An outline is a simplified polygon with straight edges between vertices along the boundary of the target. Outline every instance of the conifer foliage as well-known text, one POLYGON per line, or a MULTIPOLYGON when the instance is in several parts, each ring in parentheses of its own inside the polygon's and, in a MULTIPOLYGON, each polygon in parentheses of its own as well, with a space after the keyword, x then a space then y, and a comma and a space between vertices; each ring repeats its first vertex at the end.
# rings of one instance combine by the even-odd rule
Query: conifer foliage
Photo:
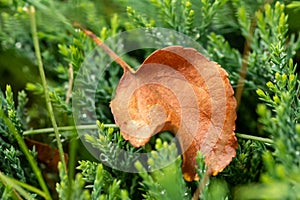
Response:
MULTIPOLYGON (((290 28, 300 14, 299 3, 293 1, 235 0, 151 0, 75 1, 1 0, 0 5, 0 72, 1 76, 0 111, 0 199, 171 199, 300 199, 300 89, 297 63, 299 59, 300 38, 298 34, 300 27, 290 28), (126 41, 123 37, 114 37, 125 31, 141 29, 154 38, 165 41, 166 46, 172 46, 174 39, 173 34, 159 35, 152 31, 156 27, 168 29, 188 36, 201 47, 198 51, 210 60, 219 64, 228 74, 228 82, 233 88, 235 95, 237 116, 235 130, 237 140, 236 155, 224 170, 218 174, 211 175, 205 157, 206 153, 196 152, 193 161, 197 178, 187 182, 181 167, 187 161, 182 158, 181 138, 177 140, 173 134, 167 130, 147 138, 147 144, 139 145, 132 145, 120 130, 111 111, 110 103, 116 95, 116 89, 124 72, 117 62, 111 62, 108 55, 95 50, 98 46, 82 29, 78 28, 78 24, 94 33, 117 55, 136 69, 155 49, 139 49, 123 54, 126 41), (76 106, 83 108, 83 114, 79 117, 92 124, 75 127, 77 114, 73 108, 76 97, 76 106), (86 80, 80 83, 84 90, 73 90, 76 78, 82 74, 86 80), (100 69, 103 73, 96 84, 93 74, 97 74, 100 69), (82 66, 89 66, 92 71, 85 71, 82 66), (142 160, 138 155, 146 155, 142 160), (91 91, 97 84, 96 91, 91 91), (29 140, 35 145, 28 145, 29 140), (57 167, 50 167, 54 162, 57 167)), ((145 41, 135 40, 134 44, 138 46, 145 41)))

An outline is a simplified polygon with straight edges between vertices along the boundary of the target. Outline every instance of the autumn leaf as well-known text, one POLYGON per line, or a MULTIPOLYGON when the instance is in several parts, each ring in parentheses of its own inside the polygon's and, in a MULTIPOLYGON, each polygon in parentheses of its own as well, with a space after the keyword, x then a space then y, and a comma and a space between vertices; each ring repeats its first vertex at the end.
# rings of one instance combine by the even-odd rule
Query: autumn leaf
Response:
POLYGON ((118 85, 115 96, 111 103, 111 109, 115 119, 116 124, 120 127, 123 137, 136 147, 145 145, 153 135, 165 130, 172 131, 178 138, 183 152, 183 161, 182 168, 185 179, 189 181, 197 179, 195 168, 197 151, 201 150, 205 157, 205 161, 211 174, 215 175, 227 166, 236 154, 237 142, 234 132, 236 115, 235 110, 236 102, 233 96, 233 90, 228 80, 226 72, 217 64, 208 60, 194 49, 177 46, 171 46, 155 52, 147 58, 137 71, 133 73, 126 70, 118 85))
POLYGON ((111 103, 111 109, 114 116, 115 122, 119 127, 124 138, 130 142, 133 146, 138 147, 145 145, 153 135, 166 130, 170 131, 178 138, 183 154, 183 160, 182 167, 184 178, 188 181, 197 180, 198 178, 195 168, 197 151, 201 151, 205 158, 205 162, 208 168, 208 173, 214 175, 222 171, 231 161, 236 154, 237 140, 234 133, 236 114, 235 110, 236 106, 236 102, 233 96, 233 90, 229 82, 227 73, 217 63, 210 61, 194 49, 190 48, 184 48, 180 46, 170 46, 156 51, 149 56, 142 64, 136 72, 106 46, 89 30, 81 29, 88 35, 116 61, 124 69, 124 73, 118 84, 115 96, 111 103))
MULTIPOLYGON (((34 146, 37 153, 37 160, 41 163, 42 163, 46 166, 47 170, 56 172, 57 173, 58 172, 58 168, 57 167, 60 160, 59 152, 58 149, 52 147, 45 143, 43 143, 27 138, 25 138, 26 145, 27 145, 31 150, 34 146)), ((68 164, 68 154, 65 153, 64 156, 66 164, 67 162, 68 164)))

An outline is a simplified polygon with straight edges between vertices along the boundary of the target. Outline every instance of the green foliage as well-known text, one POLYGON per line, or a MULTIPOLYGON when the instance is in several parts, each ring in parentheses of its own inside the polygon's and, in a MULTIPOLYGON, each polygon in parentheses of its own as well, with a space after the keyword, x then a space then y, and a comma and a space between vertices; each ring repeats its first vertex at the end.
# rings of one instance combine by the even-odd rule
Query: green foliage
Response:
POLYGON ((212 24, 213 19, 216 14, 228 0, 220 0, 214 1, 202 0, 200 4, 200 8, 196 6, 197 4, 192 1, 188 0, 182 0, 178 1, 172 0, 153 0, 141 2, 142 5, 136 4, 135 1, 128 0, 123 2, 123 4, 128 6, 127 9, 127 13, 132 22, 127 28, 144 27, 148 28, 156 26, 161 27, 169 28, 188 35, 196 40, 206 41, 207 39, 206 35, 212 24), (141 13, 150 13, 146 16, 145 14, 138 14, 141 13), (147 8, 147 12, 145 12, 144 8, 147 8), (194 11, 197 9, 197 12, 194 11))
MULTIPOLYGON (((258 88, 257 92, 262 101, 266 102, 266 105, 261 105, 258 110, 261 117, 261 121, 264 125, 265 131, 272 135, 274 142, 274 146, 275 150, 274 155, 276 160, 283 164, 285 164, 291 168, 291 166, 299 166, 299 160, 297 159, 299 155, 299 137, 296 131, 296 126, 299 121, 299 108, 300 102, 298 97, 299 91, 299 81, 295 72, 296 68, 289 54, 289 46, 285 46, 285 39, 286 29, 278 27, 278 34, 282 41, 278 41, 277 45, 269 45, 273 52, 270 56, 269 63, 272 67, 270 70, 272 75, 271 81, 266 83, 267 89, 264 91, 258 88), (271 120, 267 121, 266 117, 270 116, 271 120), (266 108, 267 105, 269 109, 266 108)), ((285 17, 282 13, 278 24, 284 24, 285 17)), ((283 6, 280 10, 279 4, 276 4, 275 12, 279 12, 283 10, 283 6)))
POLYGON ((75 178, 75 180, 69 180, 66 172, 63 168, 62 164, 60 163, 58 164, 60 183, 59 183, 56 184, 56 188, 58 195, 59 199, 78 199, 82 200, 89 199, 90 197, 88 190, 85 190, 84 187, 85 183, 83 179, 81 174, 77 174, 75 178))
MULTIPOLYGON (((12 122, 19 132, 20 131, 22 130, 22 125, 20 122, 20 121, 17 110, 15 108, 13 97, 13 93, 11 87, 8 85, 7 85, 5 94, 6 96, 6 106, 5 110, 7 111, 8 117, 12 122)), ((21 106, 23 106, 25 105, 27 100, 26 99, 26 94, 22 93, 20 93, 18 97, 21 101, 21 106)), ((23 108, 21 107, 18 108, 20 114, 21 109, 23 108)))
MULTIPOLYGON (((0 156, 0 166, 1 172, 9 176, 21 181, 26 182, 34 186, 38 186, 37 180, 33 172, 31 167, 26 160, 25 156, 19 147, 15 137, 10 131, 9 126, 3 121, 5 120, 0 119, 0 149, 1 147, 0 156)), ((26 111, 24 107, 27 101, 26 95, 23 91, 19 92, 18 99, 19 100, 17 108, 15 108, 15 103, 13 99, 13 93, 10 86, 7 86, 5 94, 5 98, 2 94, 1 99, 1 105, 0 109, 4 111, 13 124, 19 131, 23 131, 23 127, 21 122, 23 119, 21 118, 26 111)), ((10 189, 6 186, 1 188, 0 193, 4 197, 9 194, 10 189)), ((36 152, 31 152, 31 154, 36 157, 36 152)))
MULTIPOLYGON (((72 101, 74 96, 81 99, 77 104, 89 113, 93 112, 92 107, 96 106, 97 122, 97 134, 90 134, 89 127, 84 131, 83 140, 97 152, 102 163, 95 162, 80 149, 85 147, 80 143, 77 151, 69 151, 70 166, 75 166, 76 159, 80 160, 74 177, 59 164, 59 182, 54 178, 50 178, 56 185, 57 196, 62 199, 191 199, 197 189, 200 189, 199 199, 300 199, 300 181, 299 154, 300 150, 300 118, 299 81, 296 56, 300 46, 300 37, 292 34, 300 30, 290 30, 288 24, 297 22, 297 18, 288 18, 286 4, 289 11, 299 12, 299 3, 295 1, 273 1, 269 3, 262 0, 214 0, 154 0, 74 1, 2 0, 0 4, 0 73, 3 78, 1 87, 12 79, 10 84, 27 83, 20 86, 2 88, 0 107, 5 117, 0 118, 0 173, 15 180, 9 185, 2 176, 0 183, 0 199, 18 199, 20 195, 26 198, 48 198, 45 190, 39 191, 41 176, 28 162, 28 154, 36 158, 38 152, 25 150, 19 146, 24 137, 22 133, 31 129, 51 126, 45 107, 44 94, 45 88, 41 85, 36 73, 37 62, 31 37, 28 5, 35 5, 39 42, 48 82, 49 95, 54 108, 55 117, 60 126, 73 125, 72 101), (197 170, 200 180, 189 183, 182 178, 181 161, 176 144, 171 142, 169 135, 164 133, 156 136, 145 147, 135 148, 128 142, 124 140, 117 128, 107 128, 104 123, 114 123, 109 105, 122 72, 121 68, 96 46, 93 41, 78 29, 73 27, 74 21, 91 30, 114 51, 130 64, 137 66, 151 51, 132 52, 127 55, 122 55, 124 40, 112 37, 122 31, 143 27, 150 31, 152 27, 164 27, 190 36, 204 48, 203 53, 212 60, 218 63, 228 72, 230 81, 234 88, 240 88, 240 66, 245 65, 246 78, 237 121, 237 132, 266 137, 272 139, 273 143, 268 143, 240 138, 236 156, 228 167, 217 176, 208 178, 203 156, 199 153, 197 157, 197 170), (75 79, 79 73, 83 75, 82 88, 96 88, 95 94, 87 90, 70 93, 75 79), (147 162, 140 160, 136 153, 148 153, 147 162), (23 91, 14 94, 12 89, 18 90, 25 87, 29 96, 23 91), (133 168, 138 174, 127 173, 133 168), (122 172, 109 166, 119 166, 122 172), (15 133, 20 133, 22 138, 17 138, 15 133), (99 81, 95 84, 95 77, 99 77, 99 81), (22 186, 17 180, 27 184, 22 186), (35 188, 28 188, 29 184, 35 188)), ((61 131, 66 146, 72 144, 71 140, 78 140, 75 133, 61 131)), ((48 135, 44 134, 35 137, 46 142, 53 140, 52 134, 48 135)), ((172 36, 164 34, 163 39, 172 42, 172 36)))
POLYGON ((121 189, 120 190, 121 181, 114 178, 112 176, 108 171, 104 169, 103 165, 98 163, 87 161, 80 161, 79 163, 80 165, 76 168, 82 171, 80 174, 81 175, 83 180, 92 184, 85 187, 90 188, 91 188, 91 199, 120 199, 125 200, 129 199, 127 190, 121 189))
POLYGON ((133 167, 133 163, 135 162, 137 158, 134 153, 141 151, 141 149, 137 149, 124 140, 120 133, 114 130, 114 128, 110 128, 106 129, 104 125, 99 122, 97 123, 98 127, 98 136, 96 136, 89 134, 84 135, 86 141, 92 145, 98 150, 100 151, 99 158, 102 162, 110 166, 120 166, 119 168, 126 171, 133 167))
POLYGON ((103 166, 100 164, 99 164, 96 171, 96 175, 94 183, 93 188, 91 199, 120 199, 124 200, 129 199, 128 196, 128 194, 126 190, 122 190, 120 189, 120 185, 121 181, 119 179, 118 182, 115 178, 113 181, 110 185, 105 185, 106 181, 105 178, 105 171, 103 170, 103 166), (103 186, 107 186, 106 194, 101 194, 102 190, 103 190, 103 186))
POLYGON ((289 8, 298 9, 300 8, 300 2, 294 1, 293 1, 289 4, 288 5, 287 7, 289 8))
POLYGON ((233 160, 230 165, 226 168, 224 170, 220 175, 222 177, 229 183, 232 185, 236 185, 245 184, 258 181, 262 170, 263 161, 262 160, 262 154, 266 151, 266 147, 262 142, 247 140, 249 141, 239 140, 239 146, 237 150, 237 156, 233 160))
MULTIPOLYGON (((271 80, 266 83, 267 89, 258 89, 257 93, 262 101, 267 104, 259 104, 257 111, 260 116, 260 121, 263 126, 263 130, 273 138, 274 142, 272 146, 275 151, 268 151, 263 154, 264 167, 266 171, 262 174, 261 179, 263 186, 259 189, 261 195, 256 197, 265 198, 269 195, 273 198, 288 199, 294 199, 299 198, 299 188, 300 184, 299 179, 294 177, 299 177, 300 172, 299 165, 299 133, 295 130, 299 120, 299 81, 297 78, 296 69, 291 58, 290 50, 291 46, 286 45, 286 36, 287 32, 286 23, 286 17, 283 12, 284 6, 277 2, 273 11, 270 6, 266 5, 264 14, 267 19, 263 19, 263 13, 257 13, 258 23, 261 36, 261 42, 265 41, 270 53, 266 54, 267 65, 265 65, 271 80), (277 190, 271 194, 271 188, 282 188, 277 190), (266 29, 267 26, 272 27, 272 32, 266 29), (269 34, 274 34, 274 42, 269 35, 269 34)), ((245 193, 250 192, 246 189, 244 189, 245 193)), ((291 41, 293 46, 298 46, 291 41)))
POLYGON ((242 57, 239 51, 231 47, 230 45, 222 35, 216 35, 216 33, 212 32, 208 37, 208 47, 207 47, 209 55, 212 60, 215 60, 229 72, 229 77, 231 81, 231 83, 234 87, 236 85, 239 77, 239 75, 238 71, 242 63, 242 57))
POLYGON ((287 28, 287 18, 283 12, 284 6, 278 3, 273 11, 269 5, 265 5, 265 13, 259 11, 256 13, 257 23, 258 28, 253 37, 252 41, 253 48, 258 49, 257 52, 253 53, 249 55, 249 66, 262 66, 260 67, 251 67, 250 70, 253 74, 262 74, 263 80, 257 80, 257 85, 264 85, 267 81, 271 79, 272 71, 280 71, 285 63, 280 63, 277 61, 281 60, 285 62, 291 58, 295 53, 295 49, 299 49, 299 39, 295 44, 295 41, 293 40, 286 44, 287 40, 286 34, 288 29, 287 28), (282 55, 278 54, 280 50, 284 54, 282 55), (279 49, 284 47, 286 49, 279 49), (272 59, 272 62, 269 61, 272 59), (288 45, 285 47, 283 46, 288 45), (257 48, 262 47, 264 48, 257 48))
POLYGON ((211 181, 210 179, 210 182, 208 186, 205 186, 209 189, 203 191, 203 193, 201 193, 200 199, 206 200, 207 199, 220 199, 225 200, 230 199, 229 190, 229 188, 226 182, 227 181, 225 181, 221 179, 215 179, 213 177, 211 181))
POLYGON ((138 174, 143 178, 143 182, 141 184, 146 192, 144 196, 145 199, 190 199, 190 194, 189 190, 186 186, 181 170, 181 160, 178 156, 176 147, 175 143, 168 144, 167 142, 162 142, 161 139, 157 139, 155 146, 157 151, 151 151, 151 156, 149 157, 147 162, 149 166, 147 170, 155 170, 149 174, 140 161, 135 163, 135 167, 137 168, 140 173, 138 174))
POLYGON ((77 169, 82 171, 81 173, 83 177, 84 180, 89 183, 93 182, 95 180, 97 165, 98 167, 98 163, 89 161, 81 160, 83 161, 79 161, 79 167, 78 165, 77 169))
POLYGON ((142 149, 137 149, 132 146, 126 141, 124 140, 119 132, 113 128, 105 128, 104 125, 97 121, 98 129, 98 135, 88 134, 88 133, 84 135, 85 141, 91 144, 99 156, 98 159, 104 164, 108 167, 104 167, 101 164, 101 169, 99 169, 99 164, 94 162, 86 161, 80 161, 79 170, 82 170, 83 179, 88 183, 87 187, 96 189, 98 190, 91 194, 94 196, 97 194, 108 194, 100 198, 113 198, 108 195, 114 191, 119 190, 119 187, 127 189, 116 193, 117 197, 126 200, 128 195, 132 198, 137 198, 139 194, 136 190, 138 185, 137 180, 137 174, 130 174, 125 172, 132 170, 134 162, 138 159, 138 155, 134 153, 141 152, 142 149), (99 187, 95 187, 96 181, 99 187), (99 185, 99 180, 101 183, 101 188, 99 185), (108 168, 111 167, 114 169, 108 168), (117 167, 116 169, 113 168, 117 167))
POLYGON ((1 182, 0 185, 0 189, 2 192, 1 191, 2 196, 1 194, 1 199, 6 200, 12 199, 14 197, 12 187, 11 187, 8 185, 3 185, 1 182))

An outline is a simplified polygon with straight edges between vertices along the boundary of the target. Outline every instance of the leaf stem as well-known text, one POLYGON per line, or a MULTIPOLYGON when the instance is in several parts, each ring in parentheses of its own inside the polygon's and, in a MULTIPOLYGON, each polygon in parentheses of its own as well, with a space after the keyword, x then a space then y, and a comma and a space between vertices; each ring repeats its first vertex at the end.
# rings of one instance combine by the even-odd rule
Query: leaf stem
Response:
POLYGON ((9 130, 14 136, 16 139, 20 147, 20 148, 25 155, 32 169, 35 174, 40 185, 46 196, 45 195, 45 199, 50 200, 52 199, 49 192, 46 184, 44 180, 41 172, 35 160, 31 154, 30 154, 29 150, 21 136, 13 124, 5 114, 1 107, 0 108, 0 118, 4 121, 7 126, 9 130))
POLYGON ((50 98, 48 91, 46 79, 44 70, 40 51, 36 25, 35 16, 35 10, 33 6, 30 6, 28 11, 30 18, 30 22, 32 31, 32 35, 36 57, 38 62, 38 66, 42 82, 46 103, 46 105, 50 118, 55 134, 56 139, 61 161, 64 169, 66 172, 67 170, 62 144, 60 138, 58 129, 53 110, 50 98))
MULTIPOLYGON (((94 125, 86 125, 74 126, 70 126, 58 127, 58 130, 61 131, 72 131, 77 130, 92 129, 96 129, 99 127, 96 124, 94 125)), ((23 135, 31 135, 45 133, 49 133, 54 132, 54 128, 45 128, 41 129, 38 129, 26 131, 23 132, 23 135)), ((117 128, 118 128, 118 126, 114 124, 104 124, 104 127, 110 128, 108 127, 117 128)))
POLYGON ((76 23, 75 22, 74 26, 78 27, 88 36, 100 47, 116 62, 123 68, 124 72, 129 71, 131 73, 135 73, 135 70, 132 68, 123 60, 112 50, 106 45, 92 32, 82 27, 81 26, 80 24, 76 23))
POLYGON ((68 88, 66 94, 66 98, 65 102, 68 104, 70 101, 70 100, 72 93, 72 88, 74 79, 73 68, 72 63, 69 63, 69 67, 68 74, 69 75, 68 88))
POLYGON ((240 104, 243 91, 245 83, 247 71, 248 65, 248 59, 250 51, 250 39, 247 38, 245 42, 244 52, 243 54, 242 65, 240 70, 239 77, 235 94, 235 96, 237 103, 236 110, 238 110, 240 104))
MULTIPOLYGON (((256 17, 254 17, 251 19, 251 23, 249 29, 247 37, 246 35, 246 40, 244 44, 243 57, 242 63, 239 75, 239 77, 235 94, 235 97, 237 102, 236 111, 238 111, 242 96, 245 84, 246 77, 248 69, 249 55, 250 55, 252 38, 254 33, 255 28, 257 23, 257 21, 256 17)), ((260 10, 263 10, 264 8, 262 6, 258 9, 260 10)), ((265 3, 271 3, 267 0, 266 1, 265 3)))
POLYGON ((271 144, 275 142, 272 140, 273 139, 258 137, 259 136, 246 135, 248 134, 235 133, 237 137, 244 139, 254 140, 266 143, 270 143, 271 144))
POLYGON ((247 38, 246 36, 246 40, 244 46, 242 63, 239 75, 239 77, 235 94, 235 96, 237 103, 236 110, 238 111, 239 106, 241 102, 242 95, 245 83, 247 73, 248 69, 248 64, 249 56, 251 48, 251 41, 254 30, 254 28, 256 24, 256 20, 254 17, 251 21, 251 24, 249 30, 249 34, 247 38))

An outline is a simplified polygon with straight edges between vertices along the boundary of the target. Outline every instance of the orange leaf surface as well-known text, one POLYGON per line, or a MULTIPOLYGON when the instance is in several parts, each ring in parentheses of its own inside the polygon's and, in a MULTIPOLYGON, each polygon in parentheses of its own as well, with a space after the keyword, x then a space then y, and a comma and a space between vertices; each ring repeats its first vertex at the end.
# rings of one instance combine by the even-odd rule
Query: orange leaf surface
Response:
POLYGON ((154 135, 162 131, 167 130, 175 134, 179 141, 183 155, 183 162, 182 167, 184 178, 188 181, 197 180, 198 178, 195 168, 196 162, 196 153, 200 150, 205 157, 205 162, 208 168, 209 174, 215 175, 223 170, 231 161, 236 154, 237 142, 234 132, 236 115, 236 102, 233 96, 233 90, 229 82, 226 71, 221 68, 217 63, 210 61, 194 49, 177 46, 170 46, 154 52, 148 57, 136 72, 124 69, 124 73, 118 85, 115 96, 111 103, 111 109, 116 123, 119 127, 124 138, 130 142, 133 146, 138 147, 145 145, 150 139, 154 135))

